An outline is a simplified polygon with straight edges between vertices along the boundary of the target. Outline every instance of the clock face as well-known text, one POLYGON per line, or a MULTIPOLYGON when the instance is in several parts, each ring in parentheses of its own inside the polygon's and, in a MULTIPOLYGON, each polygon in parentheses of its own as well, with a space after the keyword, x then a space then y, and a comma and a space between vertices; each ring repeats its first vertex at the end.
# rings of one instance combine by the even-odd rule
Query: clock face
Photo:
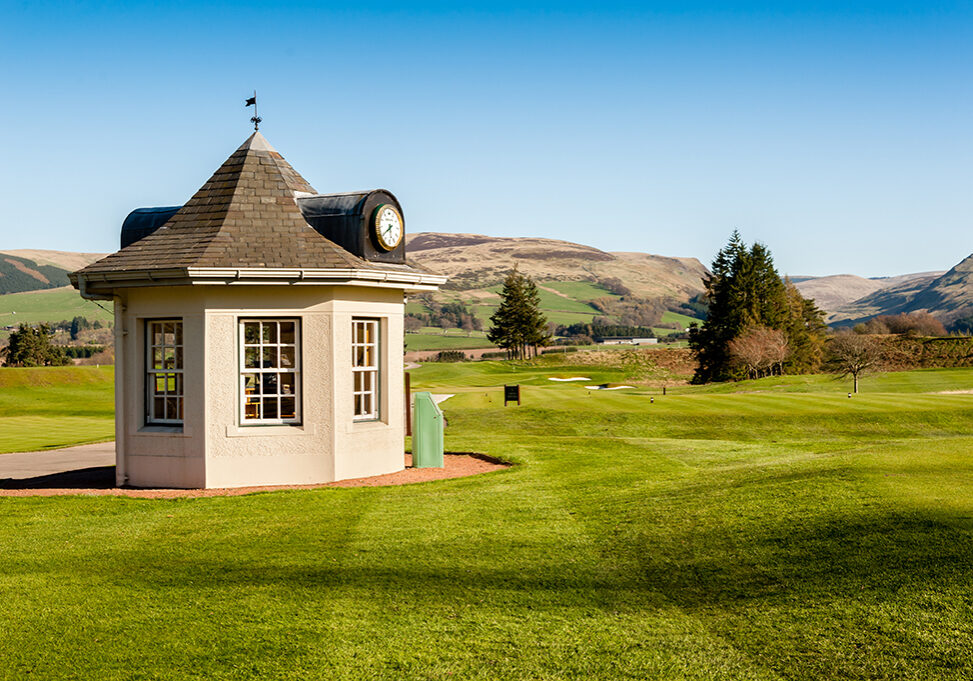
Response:
POLYGON ((377 244, 384 250, 390 251, 399 245, 404 233, 402 217, 394 207, 388 204, 383 204, 376 209, 374 220, 374 227, 377 244))

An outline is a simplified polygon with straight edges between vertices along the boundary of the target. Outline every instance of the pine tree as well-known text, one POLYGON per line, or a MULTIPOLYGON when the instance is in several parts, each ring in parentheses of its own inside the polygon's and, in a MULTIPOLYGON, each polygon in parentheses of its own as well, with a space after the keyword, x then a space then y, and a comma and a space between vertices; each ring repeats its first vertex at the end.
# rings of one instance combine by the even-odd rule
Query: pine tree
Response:
POLYGON ((536 354, 536 347, 547 343, 550 337, 546 330, 547 322, 539 307, 539 293, 534 282, 514 269, 506 276, 501 293, 501 302, 497 310, 491 317, 491 327, 486 337, 496 345, 507 350, 509 356, 519 358, 528 358, 532 347, 536 354))
POLYGON ((540 299, 539 292, 535 283, 530 277, 526 277, 524 289, 525 297, 524 315, 523 320, 524 335, 526 346, 531 347, 536 356, 538 347, 544 346, 549 343, 551 336, 548 330, 548 323, 546 317, 540 310, 540 299))

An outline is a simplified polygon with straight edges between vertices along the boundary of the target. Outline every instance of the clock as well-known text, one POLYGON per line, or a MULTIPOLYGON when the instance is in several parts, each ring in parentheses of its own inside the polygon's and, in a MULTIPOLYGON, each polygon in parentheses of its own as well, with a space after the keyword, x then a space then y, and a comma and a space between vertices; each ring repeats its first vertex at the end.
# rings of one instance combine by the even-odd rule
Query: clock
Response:
POLYGON ((398 210, 391 204, 381 204, 375 209, 373 221, 373 235, 379 248, 385 251, 390 251, 396 248, 402 240, 404 234, 403 219, 398 210))

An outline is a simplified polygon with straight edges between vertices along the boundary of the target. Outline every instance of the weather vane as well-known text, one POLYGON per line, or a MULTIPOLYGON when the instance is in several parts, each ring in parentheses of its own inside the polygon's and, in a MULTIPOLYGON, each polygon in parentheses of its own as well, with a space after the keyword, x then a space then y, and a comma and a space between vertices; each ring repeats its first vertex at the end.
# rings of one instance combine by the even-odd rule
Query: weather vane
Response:
POLYGON ((259 130, 259 124, 263 121, 257 114, 257 105, 256 92, 254 89, 254 94, 252 98, 247 98, 245 102, 245 107, 254 106, 254 116, 250 120, 254 125, 255 132, 259 130))

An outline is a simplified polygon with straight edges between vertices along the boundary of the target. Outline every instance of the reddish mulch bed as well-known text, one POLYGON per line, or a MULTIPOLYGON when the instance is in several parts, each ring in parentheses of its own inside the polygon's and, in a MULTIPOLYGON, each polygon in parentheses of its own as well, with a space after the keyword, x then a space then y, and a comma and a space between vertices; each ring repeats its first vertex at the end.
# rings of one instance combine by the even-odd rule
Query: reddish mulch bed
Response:
POLYGON ((66 495, 117 496, 137 498, 186 498, 241 495, 259 492, 330 487, 354 487, 399 485, 443 479, 464 477, 507 468, 511 465, 491 457, 475 453, 447 453, 444 458, 444 468, 411 468, 411 455, 405 454, 405 469, 391 474, 319 484, 303 485, 285 485, 197 490, 114 488, 114 466, 95 467, 26 479, 12 479, 0 480, 0 497, 56 496, 66 495))

